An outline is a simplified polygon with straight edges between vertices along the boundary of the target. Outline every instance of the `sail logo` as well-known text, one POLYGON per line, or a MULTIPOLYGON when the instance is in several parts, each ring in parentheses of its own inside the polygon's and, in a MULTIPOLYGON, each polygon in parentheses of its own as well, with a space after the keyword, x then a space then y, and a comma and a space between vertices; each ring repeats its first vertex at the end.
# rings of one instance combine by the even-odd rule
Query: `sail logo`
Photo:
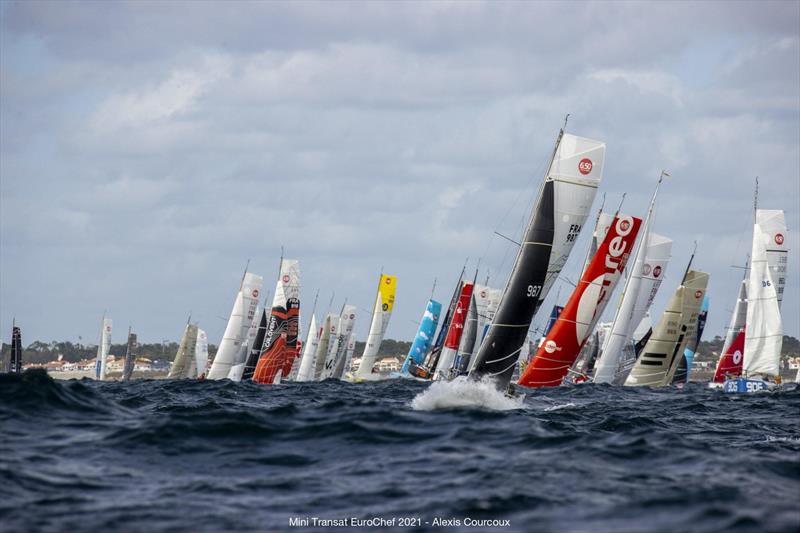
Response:
POLYGON ((282 278, 283 283, 288 283, 290 279, 289 275, 287 274, 285 274, 282 278))
POLYGON ((391 283, 391 278, 386 277, 388 278, 385 279, 385 283, 386 285, 390 285, 391 283))
POLYGON ((544 348, 547 353, 551 354, 555 352, 560 349, 557 345, 553 340, 549 340, 545 343, 544 348))
POLYGON ((654 268, 653 272, 653 276, 654 278, 658 278, 660 275, 662 271, 662 267, 659 265, 658 265, 654 268))
POLYGON ((778 245, 782 245, 784 242, 784 237, 781 233, 777 233, 774 239, 776 244, 778 245))
POLYGON ((257 289, 253 289, 252 294, 252 296, 253 298, 257 298, 259 294, 259 290, 257 289))
POLYGON ((593 164, 591 160, 586 157, 579 162, 578 167, 579 171, 582 175, 586 175, 590 173, 593 168, 593 164))
POLYGON ((702 297, 703 293, 701 290, 696 290, 695 294, 695 298, 698 299, 702 297))
POLYGON ((652 267, 648 264, 644 264, 643 269, 643 275, 645 275, 646 276, 650 274, 652 270, 652 267))
POLYGON ((742 355, 741 351, 737 350, 732 354, 732 359, 734 364, 737 365, 741 363, 742 359, 742 355))

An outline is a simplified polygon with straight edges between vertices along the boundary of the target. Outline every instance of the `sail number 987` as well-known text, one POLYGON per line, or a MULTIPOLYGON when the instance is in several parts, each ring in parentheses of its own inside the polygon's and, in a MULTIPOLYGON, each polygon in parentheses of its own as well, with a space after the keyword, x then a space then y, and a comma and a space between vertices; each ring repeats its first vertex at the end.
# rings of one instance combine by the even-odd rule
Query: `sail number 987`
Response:
POLYGON ((527 296, 532 298, 534 297, 538 297, 541 291, 541 285, 529 285, 527 288, 527 296))

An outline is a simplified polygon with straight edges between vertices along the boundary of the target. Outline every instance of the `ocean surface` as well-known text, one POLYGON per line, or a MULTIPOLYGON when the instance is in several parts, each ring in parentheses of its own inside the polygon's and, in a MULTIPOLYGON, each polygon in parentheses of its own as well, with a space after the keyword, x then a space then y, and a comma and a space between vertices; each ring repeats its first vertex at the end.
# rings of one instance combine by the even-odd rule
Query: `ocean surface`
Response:
POLYGON ((262 386, 250 383, 144 380, 130 382, 54 381, 41 371, 0 378, 0 531, 347 531, 758 532, 791 532, 800 530, 800 391, 794 384, 779 392, 732 396, 694 384, 682 389, 633 389, 594 385, 536 391, 511 400, 481 383, 425 384, 400 380, 363 384, 339 382, 262 386), (321 519, 345 521, 342 526, 321 526, 321 519), (353 527, 354 519, 374 519, 362 527, 353 527))

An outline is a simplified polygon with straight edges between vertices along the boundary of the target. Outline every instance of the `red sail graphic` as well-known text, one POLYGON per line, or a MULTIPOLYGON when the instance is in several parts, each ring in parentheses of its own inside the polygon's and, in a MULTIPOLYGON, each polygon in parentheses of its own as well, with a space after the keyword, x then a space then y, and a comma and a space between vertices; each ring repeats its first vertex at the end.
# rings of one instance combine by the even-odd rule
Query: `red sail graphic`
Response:
POLYGON ((641 219, 617 214, 605 238, 556 322, 541 344, 530 364, 526 368, 518 383, 530 387, 559 386, 578 356, 582 347, 590 335, 612 292, 623 271, 635 242, 641 223, 641 219))
POLYGON ((447 336, 443 347, 458 350, 460 340, 463 330, 467 312, 472 295, 473 287, 473 283, 464 283, 449 327, 447 336))
POLYGON ((743 327, 734 339, 726 353, 722 355, 718 363, 714 377, 712 382, 719 383, 724 383, 727 377, 739 377, 742 373, 743 357, 744 349, 745 331, 743 327))
POLYGON ((263 350, 256 365, 252 380, 264 384, 272 384, 280 369, 282 377, 288 376, 296 349, 299 314, 299 300, 292 298, 287 303, 288 311, 281 306, 276 306, 272 308, 263 350))

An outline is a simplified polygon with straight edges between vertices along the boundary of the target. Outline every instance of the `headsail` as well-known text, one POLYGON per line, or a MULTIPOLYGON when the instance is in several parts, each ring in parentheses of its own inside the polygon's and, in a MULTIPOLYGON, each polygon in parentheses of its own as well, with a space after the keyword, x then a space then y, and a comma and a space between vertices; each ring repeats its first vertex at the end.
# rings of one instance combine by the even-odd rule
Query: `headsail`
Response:
MULTIPOLYGON (((372 370, 390 319, 395 299, 396 287, 396 277, 382 274, 380 277, 376 300, 373 310, 372 321, 359 368, 356 374, 357 378, 369 378, 372 374, 372 370)), ((349 371, 346 366, 345 371, 349 371)))
POLYGON ((581 349, 592 332, 604 310, 617 283, 621 276, 634 245, 642 220, 637 218, 625 215, 617 215, 601 244, 555 324, 548 334, 519 381, 520 385, 535 387, 559 386, 577 358, 581 349))
POLYGON ((263 277, 246 271, 244 275, 225 329, 223 336, 207 377, 209 379, 224 379, 228 377, 232 366, 244 363, 241 346, 245 341, 254 318, 263 281, 263 277))
POLYGON ((562 129, 559 135, 549 169, 533 209, 510 277, 494 320, 475 358, 476 364, 469 376, 478 379, 484 376, 492 376, 500 389, 508 386, 522 346, 535 313, 562 269, 587 218, 602 176, 605 151, 605 143, 565 134, 562 129))

